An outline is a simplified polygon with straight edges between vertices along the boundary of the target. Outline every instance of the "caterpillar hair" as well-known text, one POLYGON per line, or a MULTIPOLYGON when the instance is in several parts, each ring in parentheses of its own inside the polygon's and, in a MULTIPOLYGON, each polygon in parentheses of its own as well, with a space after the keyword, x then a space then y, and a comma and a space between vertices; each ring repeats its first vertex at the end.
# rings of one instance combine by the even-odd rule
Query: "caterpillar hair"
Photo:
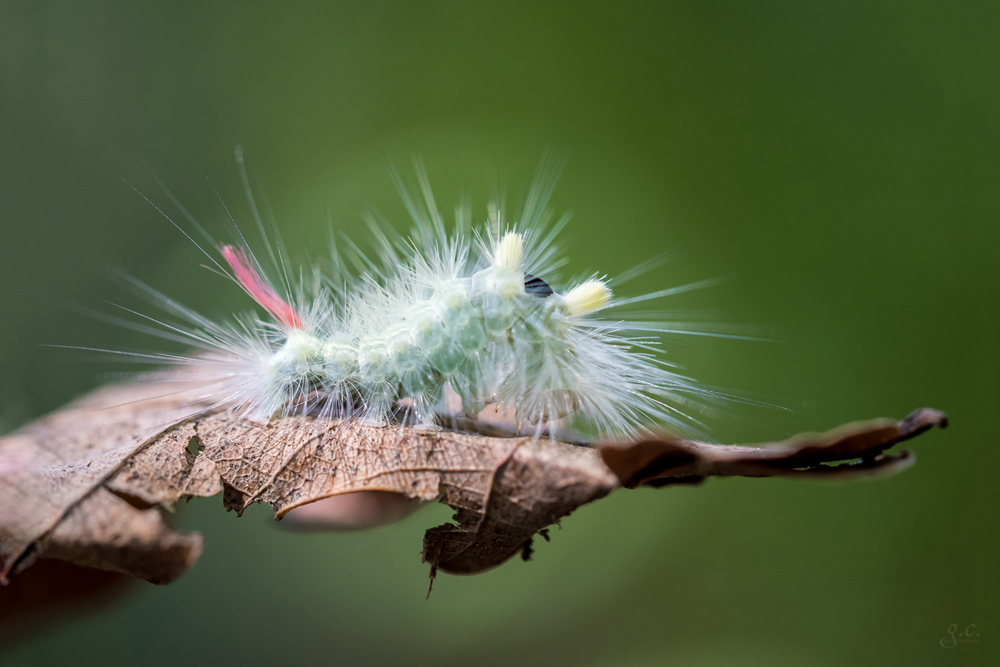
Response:
POLYGON ((614 293, 607 277, 597 275, 565 285, 555 284, 554 270, 566 262, 555 242, 570 216, 555 217, 549 202, 560 168, 544 159, 520 214, 509 219, 503 204, 490 204, 483 225, 473 230, 469 208, 459 208, 450 232, 437 208, 422 164, 416 166, 422 198, 413 197, 392 169, 413 225, 408 237, 373 223, 377 256, 371 259, 350 241, 344 253, 332 241, 329 268, 295 272, 287 269, 284 249, 275 231, 265 232, 238 149, 237 158, 252 213, 266 252, 256 255, 237 226, 239 243, 218 245, 164 187, 183 215, 214 247, 199 246, 219 272, 237 283, 268 315, 236 314, 229 321, 215 322, 136 281, 173 319, 141 318, 156 324, 161 335, 190 344, 194 354, 149 356, 175 368, 169 376, 197 386, 192 403, 199 410, 229 410, 241 418, 262 422, 301 413, 324 419, 360 419, 374 425, 401 421, 433 430, 461 415, 474 419, 488 409, 508 416, 512 432, 551 436, 570 422, 575 429, 601 437, 633 436, 656 426, 689 432, 700 426, 696 414, 722 395, 681 374, 662 357, 662 337, 668 333, 698 333, 661 320, 631 320, 615 308, 702 287, 711 280, 624 299, 614 293))

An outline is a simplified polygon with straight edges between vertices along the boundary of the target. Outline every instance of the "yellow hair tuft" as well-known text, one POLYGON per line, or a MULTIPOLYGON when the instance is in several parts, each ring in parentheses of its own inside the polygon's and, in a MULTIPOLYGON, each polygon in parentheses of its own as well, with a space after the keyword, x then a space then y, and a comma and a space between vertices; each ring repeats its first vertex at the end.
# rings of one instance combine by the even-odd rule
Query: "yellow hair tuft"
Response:
POLYGON ((572 315, 585 315, 602 309, 608 306, 612 297, 612 292, 603 281, 593 279, 580 284, 565 295, 567 311, 572 315))
POLYGON ((494 264, 498 269, 515 270, 520 267, 523 251, 524 242, 522 235, 516 232, 508 232, 496 246, 494 257, 494 264))

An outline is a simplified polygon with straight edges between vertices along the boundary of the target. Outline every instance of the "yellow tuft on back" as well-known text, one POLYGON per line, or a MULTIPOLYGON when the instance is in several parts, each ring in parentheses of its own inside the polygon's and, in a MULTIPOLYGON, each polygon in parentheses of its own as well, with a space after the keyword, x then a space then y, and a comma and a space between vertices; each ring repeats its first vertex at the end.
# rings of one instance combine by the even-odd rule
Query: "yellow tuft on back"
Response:
POLYGON ((611 301, 612 293, 605 283, 599 280, 593 279, 580 284, 565 295, 566 307, 571 315, 583 315, 597 311, 607 306, 611 301))
POLYGON ((494 264, 498 269, 514 270, 519 269, 522 257, 524 243, 521 234, 514 232, 508 232, 497 245, 495 251, 494 264))

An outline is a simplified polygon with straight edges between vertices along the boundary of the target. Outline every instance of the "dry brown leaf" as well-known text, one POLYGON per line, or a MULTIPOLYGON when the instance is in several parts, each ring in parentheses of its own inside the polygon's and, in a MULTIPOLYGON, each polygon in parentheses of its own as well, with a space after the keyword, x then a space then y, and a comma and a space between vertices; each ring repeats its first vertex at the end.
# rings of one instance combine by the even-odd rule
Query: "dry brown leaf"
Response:
POLYGON ((173 394, 178 388, 149 383, 115 386, 101 389, 0 441, 0 583, 6 583, 10 576, 33 562, 41 550, 51 546, 56 527, 101 486, 138 450, 151 443, 191 412, 192 407, 179 402, 173 394))
POLYGON ((762 477, 777 476, 816 479, 846 479, 897 473, 915 463, 915 455, 908 450, 892 457, 883 453, 889 447, 914 437, 933 427, 947 427, 947 416, 938 410, 918 409, 903 420, 879 419, 847 424, 825 433, 803 433, 783 442, 746 446, 724 446, 701 443, 668 436, 617 445, 611 444, 599 446, 603 460, 627 489, 644 485, 658 487, 681 483, 699 483, 709 476, 731 476, 762 477), (830 467, 826 463, 858 459, 858 461, 830 467))
MULTIPOLYGON (((181 498, 222 494, 225 507, 241 512, 254 501, 270 503, 278 518, 316 501, 358 492, 392 493, 411 502, 444 502, 456 510, 455 521, 427 531, 422 555, 433 571, 469 574, 495 567, 519 552, 529 554, 532 537, 580 506, 604 496, 616 488, 700 481, 708 476, 785 476, 847 478, 863 474, 896 472, 914 461, 911 453, 889 456, 884 450, 931 427, 947 425, 943 413, 919 409, 904 421, 878 420, 853 424, 826 434, 800 436, 784 443, 754 447, 710 445, 669 437, 591 447, 527 438, 502 438, 455 431, 428 432, 400 426, 376 427, 353 421, 318 422, 308 417, 292 417, 261 426, 224 413, 185 419, 193 407, 180 398, 175 386, 137 384, 105 388, 0 442, 0 581, 6 582, 42 555, 89 567, 122 572, 157 583, 170 583, 195 563, 202 550, 201 536, 173 531, 162 516, 181 498), (834 467, 827 463, 858 460, 834 467)), ((373 493, 358 507, 382 504, 404 517, 408 503, 388 503, 373 493)), ((299 518, 306 521, 325 515, 340 517, 345 505, 330 506, 299 518)))

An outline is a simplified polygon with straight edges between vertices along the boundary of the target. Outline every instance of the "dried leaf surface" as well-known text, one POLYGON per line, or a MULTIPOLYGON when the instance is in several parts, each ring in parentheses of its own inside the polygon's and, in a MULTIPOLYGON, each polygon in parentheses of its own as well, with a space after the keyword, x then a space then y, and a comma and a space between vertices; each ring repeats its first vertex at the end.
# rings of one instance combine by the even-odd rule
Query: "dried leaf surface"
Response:
POLYGON ((4 582, 42 554, 85 566, 128 573, 156 583, 170 583, 190 567, 201 553, 201 536, 173 531, 162 517, 181 498, 222 494, 226 507, 241 512, 254 501, 271 504, 278 519, 315 501, 358 492, 388 492, 415 503, 441 501, 456 509, 455 521, 426 532, 423 557, 435 571, 469 574, 490 568, 529 548, 534 535, 580 506, 606 495, 618 487, 693 482, 713 475, 843 477, 898 471, 914 461, 908 452, 892 457, 883 450, 931 427, 946 425, 943 413, 919 410, 902 422, 883 420, 853 424, 823 435, 807 435, 773 445, 750 447, 709 445, 670 437, 588 447, 528 438, 506 438, 451 431, 428 432, 405 427, 369 427, 356 421, 322 422, 299 416, 260 426, 224 413, 184 419, 193 409, 170 386, 143 384, 104 389, 0 442, 0 577, 4 582), (853 463, 832 467, 829 462, 857 460, 853 463))
POLYGON ((176 579, 195 563, 203 552, 201 535, 180 533, 170 528, 157 508, 140 509, 104 488, 97 488, 74 507, 50 534, 41 548, 46 557, 60 559, 79 565, 129 574, 156 583, 168 583, 176 579))
POLYGON ((901 421, 879 419, 848 424, 822 434, 808 433, 798 435, 784 442, 747 446, 723 446, 695 442, 669 436, 629 443, 604 445, 599 447, 603 460, 625 487, 634 488, 643 485, 658 487, 680 483, 697 483, 710 476, 739 476, 754 477, 777 476, 816 479, 842 479, 891 474, 901 471, 915 462, 915 455, 908 450, 894 456, 883 453, 886 449, 935 427, 947 427, 947 418, 944 413, 931 409, 918 409, 901 421), (832 467, 828 463, 861 459, 832 467))
POLYGON ((37 546, 79 503, 99 486, 138 450, 192 411, 192 406, 183 404, 172 395, 180 388, 149 383, 107 387, 97 391, 59 411, 32 424, 11 436, 0 440, 0 583, 5 583, 12 570, 29 564, 37 554, 37 546))

